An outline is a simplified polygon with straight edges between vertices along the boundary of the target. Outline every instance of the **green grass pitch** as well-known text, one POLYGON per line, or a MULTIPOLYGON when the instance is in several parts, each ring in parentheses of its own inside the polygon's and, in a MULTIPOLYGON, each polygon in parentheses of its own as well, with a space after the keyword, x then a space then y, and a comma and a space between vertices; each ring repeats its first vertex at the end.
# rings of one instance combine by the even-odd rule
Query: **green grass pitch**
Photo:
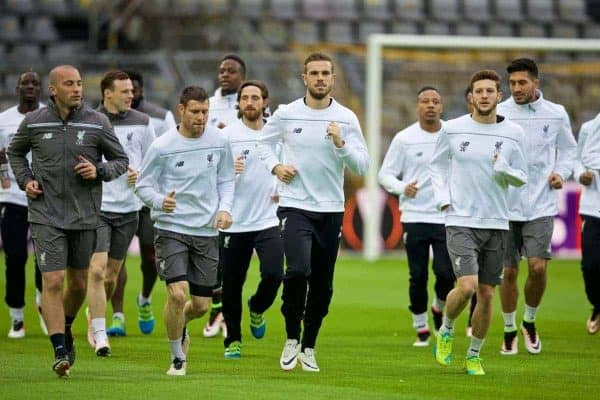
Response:
MULTIPOLYGON (((538 315, 538 326, 543 344, 543 352, 535 357, 527 354, 521 342, 518 355, 511 357, 499 356, 502 327, 499 303, 496 298, 493 323, 482 353, 487 376, 469 377, 462 373, 462 363, 468 342, 464 336, 465 314, 457 322, 454 363, 444 368, 434 361, 431 348, 412 348, 414 337, 408 305, 406 260, 387 259, 371 264, 355 258, 342 257, 337 264, 333 302, 320 334, 316 350, 321 371, 317 374, 303 372, 299 367, 291 372, 280 371, 278 360, 285 337, 279 299, 267 313, 267 336, 258 341, 249 334, 247 311, 244 307, 242 359, 224 360, 222 338, 206 339, 201 336, 204 319, 190 323, 191 340, 187 377, 167 377, 165 373, 169 363, 169 351, 162 319, 165 289, 161 282, 156 287, 153 298, 158 327, 152 335, 143 335, 138 331, 134 298, 141 285, 137 258, 131 257, 128 263, 129 279, 126 296, 127 337, 111 339, 113 356, 106 359, 97 358, 87 343, 84 312, 80 312, 74 326, 78 357, 69 379, 58 379, 51 370, 52 354, 49 340, 41 334, 34 308, 33 265, 29 264, 26 317, 27 337, 21 340, 8 340, 9 318, 6 307, 0 307, 0 399, 75 399, 79 398, 142 399, 339 399, 598 399, 597 385, 600 374, 600 335, 590 337, 584 327, 590 311, 584 292, 578 261, 551 261, 548 288, 538 315)), ((255 259, 246 285, 245 298, 252 292, 258 276, 255 259)), ((522 319, 522 297, 518 317, 522 319)), ((521 289, 525 271, 521 271, 521 289)), ((4 291, 4 273, 0 281, 4 291)))

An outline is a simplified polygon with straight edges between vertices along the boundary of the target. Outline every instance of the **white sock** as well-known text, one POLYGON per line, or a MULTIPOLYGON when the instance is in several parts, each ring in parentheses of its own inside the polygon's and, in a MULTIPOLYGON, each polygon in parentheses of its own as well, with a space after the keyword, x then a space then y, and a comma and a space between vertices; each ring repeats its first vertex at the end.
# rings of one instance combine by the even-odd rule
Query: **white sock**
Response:
POLYGON ((172 356, 171 354, 171 359, 177 358, 185 362, 186 358, 186 357, 183 351, 182 346, 182 339, 180 336, 180 338, 173 340, 169 340, 169 344, 171 348, 172 356))
POLYGON ((443 322, 441 327, 439 331, 442 334, 449 333, 453 334, 455 320, 450 318, 445 315, 443 317, 443 322))
POLYGON ((502 313, 504 321, 504 332, 512 332, 517 330, 516 321, 516 311, 508 313, 502 313))
POLYGON ((17 321, 20 322, 24 320, 24 308, 15 308, 9 307, 9 310, 11 318, 13 321, 17 321))
POLYGON ((537 307, 531 307, 526 304, 525 305, 524 321, 532 323, 535 322, 536 313, 537 311, 537 307))
POLYGON ((476 356, 474 357, 479 357, 480 351, 482 346, 483 346, 485 339, 481 339, 477 338, 473 336, 472 335, 470 345, 467 353, 467 357, 476 356))
POLYGON ((151 296, 149 297, 145 297, 140 293, 138 296, 138 303, 139 305, 143 305, 151 302, 151 296))
POLYGON ((41 307, 41 292, 37 289, 36 288, 36 292, 35 299, 36 305, 41 307))
POLYGON ((104 318, 93 318, 91 321, 94 337, 97 343, 98 342, 103 340, 107 340, 106 327, 106 318, 102 317, 104 318))
POLYGON ((429 329, 427 312, 423 312, 425 313, 417 314, 412 314, 413 322, 413 328, 415 328, 417 332, 428 331, 429 329))
POLYGON ((437 311, 443 312, 445 305, 446 302, 445 301, 438 298, 436 297, 438 296, 434 296, 434 299, 432 305, 436 310, 437 311))
POLYGON ((125 318, 124 313, 120 312, 117 312, 113 313, 113 318, 117 318, 121 320, 123 323, 125 320, 125 318))

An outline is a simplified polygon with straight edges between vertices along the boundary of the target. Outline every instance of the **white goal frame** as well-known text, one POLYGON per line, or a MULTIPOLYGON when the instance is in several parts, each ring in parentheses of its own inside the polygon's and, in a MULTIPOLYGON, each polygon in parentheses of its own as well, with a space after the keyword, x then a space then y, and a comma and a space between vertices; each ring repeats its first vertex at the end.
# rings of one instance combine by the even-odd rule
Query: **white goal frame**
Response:
MULTIPOLYGON (((600 52, 600 39, 563 39, 541 38, 485 37, 455 36, 412 35, 374 34, 368 37, 366 56, 366 138, 371 160, 371 164, 366 179, 368 205, 378 204, 378 198, 379 186, 377 180, 377 174, 380 167, 381 159, 382 71, 382 52, 385 47, 412 49, 425 49, 432 50, 439 49, 508 51, 513 50, 542 51, 593 52, 600 52)), ((364 228, 363 253, 364 258, 370 261, 376 261, 381 254, 379 235, 382 215, 378 212, 369 212, 365 214, 364 228)))

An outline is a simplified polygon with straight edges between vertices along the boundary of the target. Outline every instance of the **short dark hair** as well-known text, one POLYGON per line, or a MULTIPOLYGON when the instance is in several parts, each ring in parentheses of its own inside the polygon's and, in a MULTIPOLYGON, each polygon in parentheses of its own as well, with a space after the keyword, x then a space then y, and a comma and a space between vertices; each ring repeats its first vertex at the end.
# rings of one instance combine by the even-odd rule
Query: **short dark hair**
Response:
POLYGON ((241 71, 244 76, 246 75, 246 65, 242 58, 235 54, 227 54, 221 59, 221 63, 227 60, 232 60, 237 62, 241 67, 241 71))
POLYGON ((506 71, 510 74, 521 71, 526 71, 529 75, 535 79, 537 79, 539 75, 539 71, 536 63, 532 59, 526 58, 520 58, 511 61, 509 65, 507 66, 506 71))
POLYGON ((305 59, 304 64, 304 73, 308 72, 307 71, 307 67, 308 63, 316 61, 329 61, 332 67, 332 73, 334 69, 333 61, 331 57, 323 53, 319 52, 316 52, 311 54, 305 59))
POLYGON ((143 77, 141 73, 135 70, 124 70, 125 73, 129 76, 132 81, 137 81, 142 88, 144 86, 143 77))
POLYGON ((423 92, 431 90, 437 92, 439 95, 439 91, 436 87, 430 86, 423 86, 417 93, 417 99, 423 92))
POLYGON ((208 100, 208 95, 206 91, 202 88, 198 86, 188 86, 182 90, 180 96, 179 103, 185 107, 187 106, 188 102, 192 100, 200 102, 204 102, 208 100))
POLYGON ((496 82, 496 89, 500 92, 500 77, 496 71, 492 70, 481 70, 472 75, 469 88, 472 92, 474 83, 481 80, 491 80, 496 82))
MULTIPOLYGON (((237 102, 239 103, 243 89, 250 86, 254 86, 260 89, 263 100, 268 99, 269 95, 268 89, 265 83, 261 81, 257 80, 249 80, 243 82, 240 86, 237 93, 237 102)), ((243 113, 239 108, 239 104, 238 107, 238 118, 241 118, 243 113)), ((266 109, 263 110, 263 114, 266 118, 266 109)))
POLYGON ((119 80, 129 80, 130 78, 128 74, 122 71, 118 70, 113 70, 106 73, 101 80, 100 85, 102 96, 104 96, 104 91, 108 89, 112 90, 114 86, 114 81, 119 80))

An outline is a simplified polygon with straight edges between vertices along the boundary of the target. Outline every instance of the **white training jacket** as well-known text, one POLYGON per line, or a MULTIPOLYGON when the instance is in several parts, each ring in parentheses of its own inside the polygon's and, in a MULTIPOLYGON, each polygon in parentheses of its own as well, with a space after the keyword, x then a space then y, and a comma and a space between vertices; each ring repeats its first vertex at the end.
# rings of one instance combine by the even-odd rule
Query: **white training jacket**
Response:
POLYGON ((218 232, 213 226, 217 211, 226 211, 231 213, 234 189, 234 176, 233 161, 229 144, 217 128, 207 126, 200 138, 187 138, 181 135, 177 128, 169 130, 152 143, 143 162, 140 174, 136 186, 136 192, 140 198, 151 210, 151 217, 155 223, 156 228, 183 234, 198 236, 217 236, 218 232), (173 213, 166 213, 162 211, 163 200, 171 191, 175 191, 176 208, 173 213))
POLYGON ((574 168, 574 178, 579 183, 579 178, 585 171, 592 171, 594 175, 592 183, 588 186, 583 186, 579 207, 579 214, 600 218, 600 113, 594 119, 583 124, 578 137, 577 158, 574 168))
MULTIPOLYGON (((102 112, 108 116, 115 133, 129 160, 128 167, 139 172, 142 164, 142 161, 155 137, 153 125, 149 116, 143 113, 133 109, 123 113, 115 114, 111 114, 103 107, 99 107, 98 111, 102 112)), ((102 183, 102 196, 101 211, 105 212, 120 213, 127 213, 139 211, 142 207, 142 203, 134 191, 134 188, 128 184, 127 172, 112 181, 102 183)))
POLYGON ((429 173, 427 169, 436 144, 439 132, 432 133, 422 129, 418 121, 395 135, 386 154, 379 172, 378 177, 380 184, 389 192, 399 196, 402 222, 413 223, 424 223, 443 224, 446 216, 436 206, 436 202, 429 173), (413 198, 405 196, 404 191, 407 185, 417 180, 417 195, 413 198))
POLYGON ((244 164, 244 171, 236 176, 232 212, 233 225, 222 232, 251 232, 264 230, 278 225, 279 221, 276 214, 277 204, 272 198, 276 193, 276 187, 277 178, 267 170, 257 155, 256 147, 261 130, 253 130, 246 125, 240 119, 227 126, 221 132, 229 141, 234 161, 242 156, 244 164))
POLYGON ((528 185, 521 188, 510 188, 509 192, 510 216, 510 221, 529 221, 546 216, 555 216, 558 212, 557 203, 559 194, 549 186, 548 177, 553 173, 558 173, 565 181, 570 177, 576 156, 576 143, 572 133, 569 118, 563 106, 544 99, 542 92, 537 91, 539 98, 532 103, 521 105, 515 103, 512 97, 499 104, 497 108, 497 114, 504 116, 521 126, 525 133, 525 151, 527 162, 528 185))
POLYGON ((236 107, 237 103, 237 93, 233 93, 228 95, 223 96, 221 93, 221 88, 218 88, 213 96, 209 98, 209 105, 208 124, 217 128, 221 122, 226 126, 238 120, 238 111, 236 107))
POLYGON ((363 175, 367 172, 369 164, 369 156, 363 135, 356 115, 349 109, 343 106, 333 99, 328 107, 323 109, 312 109, 305 104, 303 97, 285 106, 281 106, 268 121, 261 133, 258 147, 259 155, 271 173, 277 164, 287 164, 295 167, 297 174, 289 184, 281 183, 279 187, 280 201, 279 205, 283 207, 292 207, 315 212, 344 212, 344 192, 343 187, 345 166, 358 175, 363 175), (327 128, 331 122, 336 122, 340 127, 345 145, 341 148, 336 148, 327 134, 327 128), (281 146, 281 161, 274 151, 277 145, 281 146))
POLYGON ((520 126, 504 118, 499 118, 500 122, 489 124, 482 124, 472 119, 470 114, 445 122, 442 128, 429 167, 435 196, 439 210, 447 205, 445 226, 457 226, 473 228, 509 230, 508 186, 521 186, 527 183, 526 164, 524 153, 524 134, 520 126), (498 157, 494 163, 494 156, 498 157))
MULTIPOLYGON (((17 105, 6 110, 0 114, 0 147, 6 150, 17 131, 22 121, 25 117, 25 114, 20 113, 17 105)), ((8 168, 8 178, 11 186, 7 189, 0 188, 0 202, 4 202, 27 207, 28 203, 25 192, 20 189, 13 172, 9 165, 8 168)), ((28 153, 27 157, 31 165, 31 153, 28 153)), ((41 102, 39 108, 46 107, 41 102)))

